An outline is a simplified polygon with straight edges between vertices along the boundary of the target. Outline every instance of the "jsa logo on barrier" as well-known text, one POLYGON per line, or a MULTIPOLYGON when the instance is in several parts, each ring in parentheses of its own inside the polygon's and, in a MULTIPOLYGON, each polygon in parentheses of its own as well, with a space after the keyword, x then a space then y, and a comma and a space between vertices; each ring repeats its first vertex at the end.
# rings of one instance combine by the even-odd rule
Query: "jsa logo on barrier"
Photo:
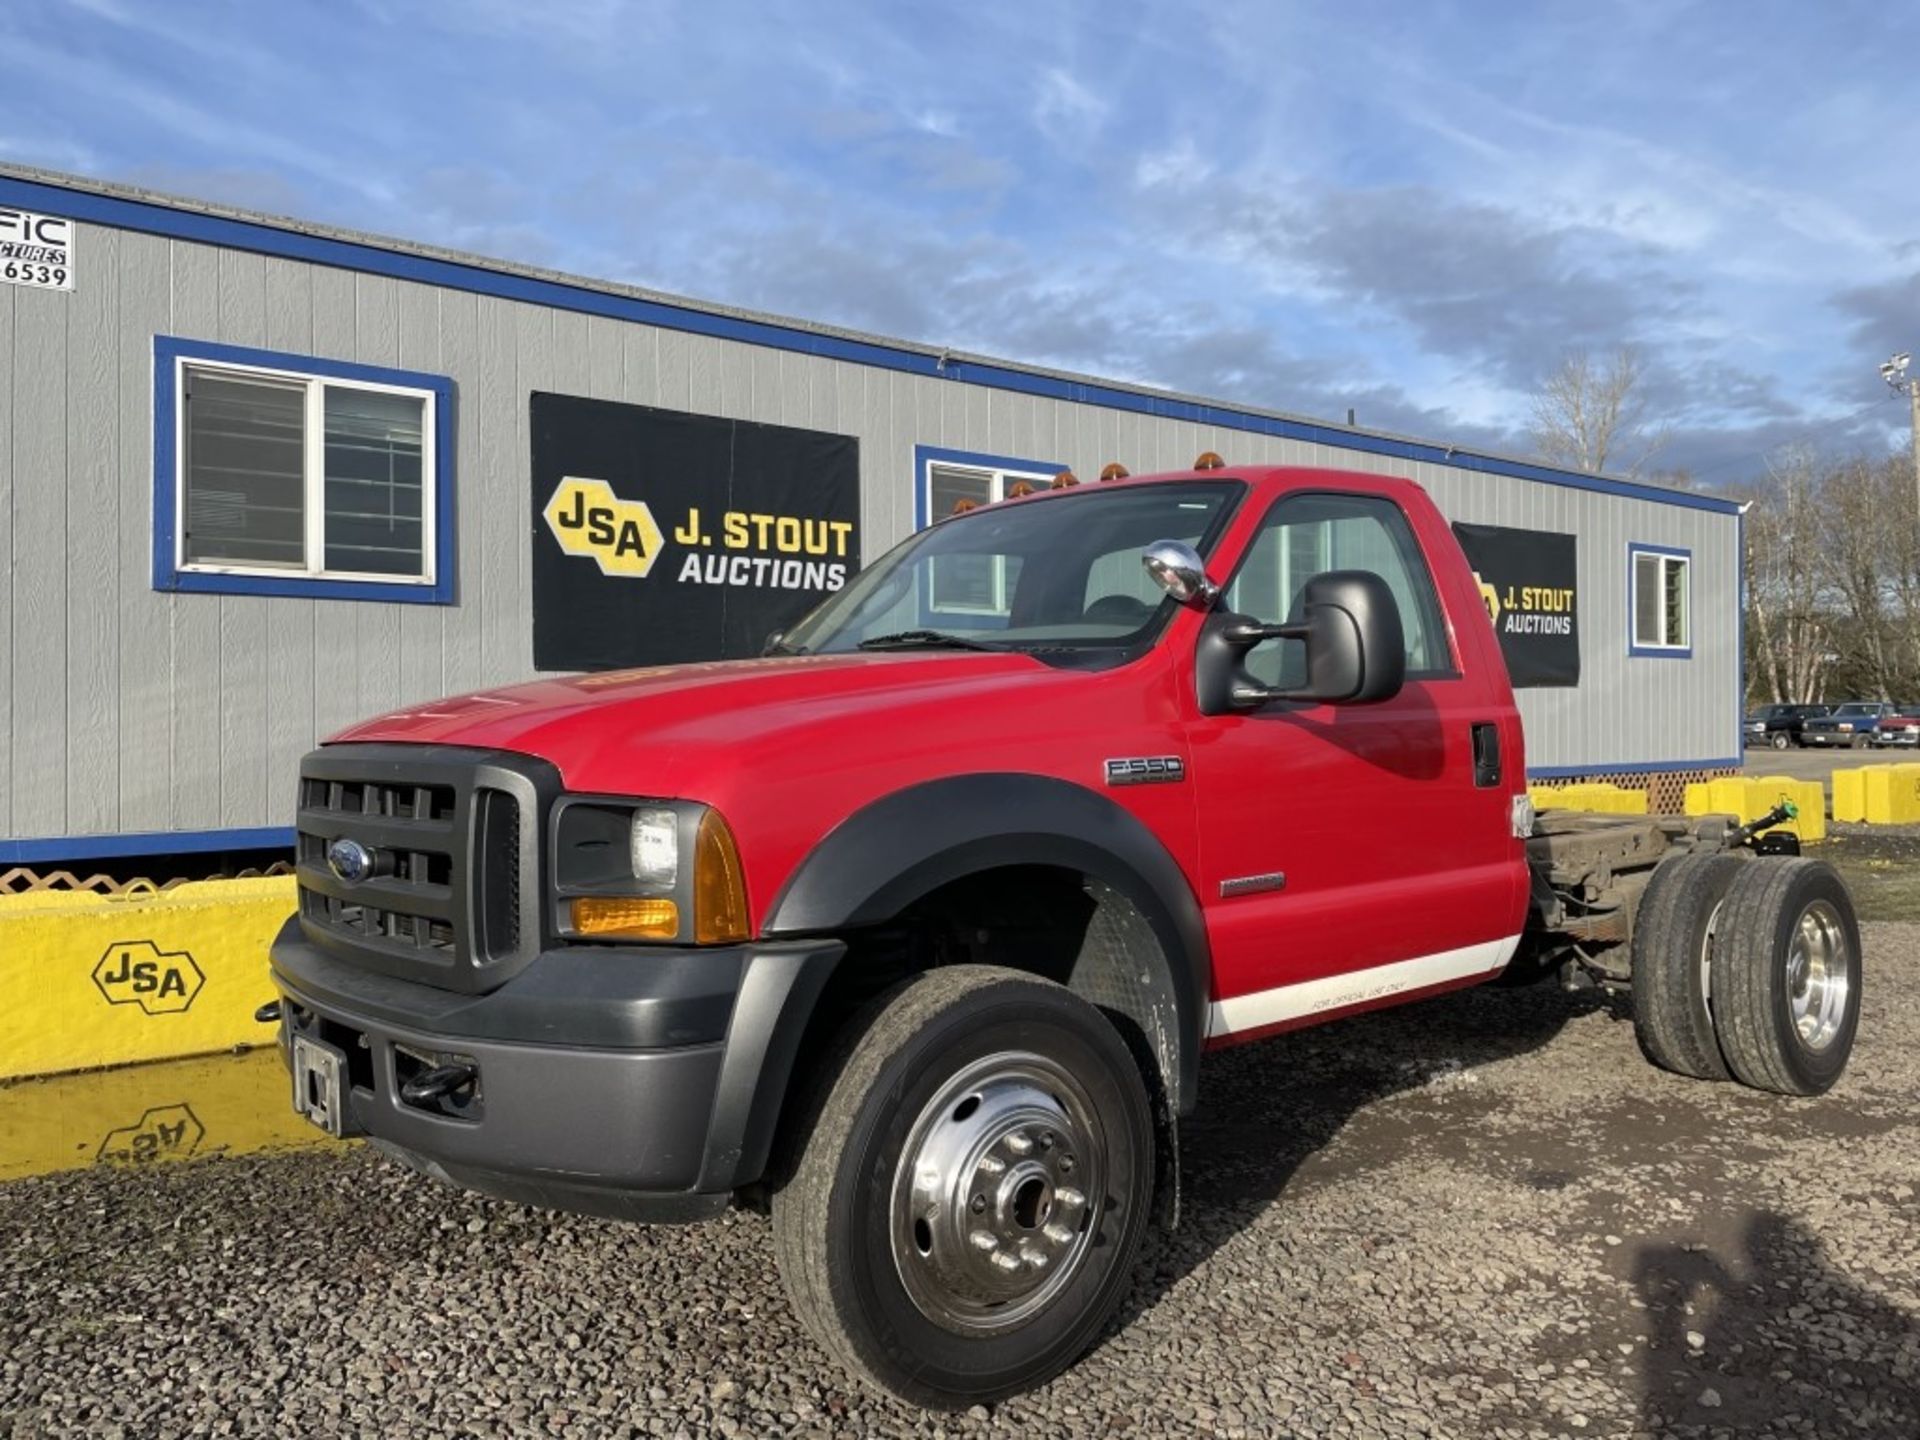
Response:
POLYGON ((161 952, 152 941, 144 940, 111 944, 93 969, 93 981, 109 1004, 136 1004, 148 1015, 183 1012, 188 1010, 204 983, 204 976, 189 952, 161 952))
POLYGON ((563 551, 570 555, 593 559, 608 576, 645 578, 663 549, 664 537, 646 502, 621 500, 605 480, 569 476, 561 480, 542 515, 563 551))
POLYGON ((95 1157, 99 1162, 142 1164, 159 1160, 182 1159, 193 1153, 205 1137, 204 1127, 187 1104, 180 1103, 147 1110, 135 1124, 112 1130, 103 1140, 95 1157))

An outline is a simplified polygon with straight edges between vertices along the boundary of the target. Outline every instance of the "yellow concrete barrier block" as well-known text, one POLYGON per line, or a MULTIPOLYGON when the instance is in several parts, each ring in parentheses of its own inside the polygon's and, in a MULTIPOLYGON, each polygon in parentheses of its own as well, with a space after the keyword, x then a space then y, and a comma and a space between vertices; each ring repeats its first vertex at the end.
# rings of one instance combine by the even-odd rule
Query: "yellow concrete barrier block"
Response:
POLYGON ((1920 823, 1920 764, 1908 763, 1865 767, 1865 822, 1872 824, 1905 824, 1920 823))
POLYGON ((1863 822, 1866 817, 1866 774, 1868 767, 1851 768, 1832 772, 1832 818, 1837 822, 1863 822))
POLYGON ((1748 782, 1744 777, 1732 776, 1687 784, 1684 801, 1685 813, 1691 816, 1711 814, 1728 814, 1738 816, 1743 822, 1752 817, 1744 813, 1749 803, 1748 782))
POLYGON ((1798 817, 1775 828, 1795 834, 1805 843, 1826 838, 1825 794, 1820 781, 1776 776, 1772 777, 1720 777, 1708 782, 1695 782, 1686 787, 1684 807, 1687 816, 1722 814, 1735 816, 1743 824, 1753 822, 1786 801, 1798 807, 1798 817))
POLYGON ((1578 782, 1559 786, 1530 784, 1529 794, 1537 810, 1555 809, 1624 814, 1648 814, 1648 797, 1646 791, 1625 789, 1605 782, 1578 782))
POLYGON ((289 876, 196 882, 163 892, 114 897, 58 892, 0 896, 0 1078, 43 1075, 199 1054, 272 1041, 273 1030, 254 1021, 253 1011, 272 995, 266 954, 272 938, 295 907, 295 881, 289 876))
POLYGON ((1745 810, 1741 818, 1744 823, 1757 819, 1785 802, 1794 805, 1799 813, 1795 818, 1776 828, 1796 835, 1804 842, 1815 842, 1826 838, 1826 806, 1824 789, 1820 781, 1785 776, 1753 777, 1746 781, 1748 791, 1745 810))

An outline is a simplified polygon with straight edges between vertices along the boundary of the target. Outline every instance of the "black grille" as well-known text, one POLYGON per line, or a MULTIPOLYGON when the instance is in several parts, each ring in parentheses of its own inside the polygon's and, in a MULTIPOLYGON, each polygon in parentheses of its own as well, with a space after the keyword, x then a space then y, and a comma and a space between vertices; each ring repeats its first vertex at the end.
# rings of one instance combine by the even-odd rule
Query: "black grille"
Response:
POLYGON ((521 893, 539 882, 533 827, 557 779, 541 761, 435 746, 344 745, 315 751, 303 761, 297 828, 300 910, 307 935, 333 953, 387 973, 463 990, 480 990, 507 977, 538 948, 537 926, 526 926, 522 916, 540 913, 521 893), (328 863, 329 846, 341 838, 357 842, 374 856, 373 874, 358 880, 342 879, 328 863))

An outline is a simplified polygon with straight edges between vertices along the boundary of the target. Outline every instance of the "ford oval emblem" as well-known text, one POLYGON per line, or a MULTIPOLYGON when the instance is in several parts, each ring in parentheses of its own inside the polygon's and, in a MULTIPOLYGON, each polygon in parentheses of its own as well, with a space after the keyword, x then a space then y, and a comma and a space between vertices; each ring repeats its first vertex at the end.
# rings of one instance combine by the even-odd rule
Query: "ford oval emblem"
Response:
POLYGON ((335 840, 327 847, 326 858, 329 869, 341 880, 351 883, 363 881, 374 873, 375 857, 372 851, 356 840, 343 837, 335 840))

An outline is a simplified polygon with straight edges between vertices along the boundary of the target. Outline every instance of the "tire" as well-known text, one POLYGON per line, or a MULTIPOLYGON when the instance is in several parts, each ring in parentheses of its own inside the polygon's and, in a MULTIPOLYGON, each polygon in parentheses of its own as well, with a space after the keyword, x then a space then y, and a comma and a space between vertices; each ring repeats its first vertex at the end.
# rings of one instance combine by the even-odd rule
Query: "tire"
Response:
POLYGON ((1848 745, 1850 749, 1858 750, 1867 742, 1865 736, 1856 733, 1849 741, 1848 745))
POLYGON ((1791 739, 1786 731, 1774 731, 1768 738, 1768 742, 1772 749, 1779 751, 1784 751, 1790 747, 1791 739))
POLYGON ((1155 1169, 1153 1114, 1141 1073, 1121 1036, 1100 1012, 1058 984, 993 966, 959 966, 928 971, 886 994, 850 1026, 822 1071, 797 1135, 788 1177, 772 1196, 772 1227, 779 1268, 797 1314, 831 1356, 854 1374, 916 1404, 951 1409, 994 1400, 1039 1384, 1064 1370, 1094 1342, 1129 1284, 1152 1204, 1155 1169))
POLYGON ((1861 1007, 1862 953, 1857 919, 1847 887, 1830 865, 1816 859, 1764 859, 1750 864, 1729 892, 1712 959, 1713 1015, 1722 1052, 1735 1078, 1752 1087, 1800 1097, 1824 1093, 1841 1077, 1853 1047, 1861 1007))
POLYGON ((1716 1037, 1710 1006, 1711 960, 1726 896, 1750 861, 1725 853, 1682 856, 1657 865, 1640 901, 1633 923, 1631 969, 1635 1035, 1646 1058, 1658 1067, 1693 1078, 1716 1081, 1731 1078, 1716 1037))

